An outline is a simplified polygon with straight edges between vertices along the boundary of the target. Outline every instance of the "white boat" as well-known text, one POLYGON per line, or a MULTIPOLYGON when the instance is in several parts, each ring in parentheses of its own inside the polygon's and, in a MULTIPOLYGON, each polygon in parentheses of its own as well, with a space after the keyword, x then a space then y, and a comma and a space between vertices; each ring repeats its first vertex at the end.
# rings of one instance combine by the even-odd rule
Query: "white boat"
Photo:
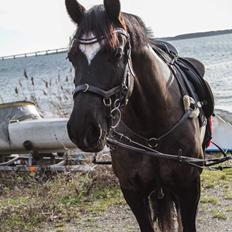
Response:
MULTIPOLYGON (((66 127, 68 119, 66 118, 57 118, 47 119, 42 116, 37 109, 34 103, 26 101, 15 102, 0 104, 0 171, 9 172, 15 171, 20 172, 42 172, 46 170, 53 172, 63 172, 67 171, 72 172, 89 172, 94 170, 95 165, 86 164, 82 164, 83 159, 86 154, 76 147, 69 138, 66 127)), ((101 164, 101 161, 100 162, 96 160, 98 154, 92 154, 94 164, 101 164)), ((99 154, 104 155, 109 155, 109 150, 107 147, 99 154)))
MULTIPOLYGON (((221 113, 217 114, 213 117, 212 128, 212 141, 222 148, 225 152, 232 152, 232 124, 229 122, 223 119, 222 117, 224 117, 221 113), (221 115, 223 116, 219 116, 219 114, 221 115)), ((206 151, 210 153, 211 152, 218 152, 219 150, 216 146, 211 143, 209 147, 208 147, 206 151)), ((227 116, 228 118, 229 113, 228 111, 227 116)), ((232 115, 230 115, 231 117, 232 120, 232 115)))
POLYGON ((66 126, 67 122, 67 118, 60 118, 46 119, 41 116, 36 107, 32 102, 21 101, 21 102, 6 103, 0 105, 0 155, 7 154, 23 154, 27 153, 31 150, 38 152, 36 153, 64 152, 68 149, 78 149, 71 141, 68 136, 66 126))

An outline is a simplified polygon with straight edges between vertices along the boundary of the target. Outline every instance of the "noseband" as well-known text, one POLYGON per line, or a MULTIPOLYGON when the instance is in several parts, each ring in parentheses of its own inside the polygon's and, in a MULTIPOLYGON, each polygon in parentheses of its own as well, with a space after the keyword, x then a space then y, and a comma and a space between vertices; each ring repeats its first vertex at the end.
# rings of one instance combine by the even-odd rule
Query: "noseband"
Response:
MULTIPOLYGON (((118 85, 108 90, 104 90, 98 87, 91 85, 87 83, 79 85, 78 84, 73 92, 73 96, 74 100, 79 93, 89 93, 94 94, 102 98, 104 106, 107 108, 107 116, 109 119, 109 124, 111 128, 116 128, 120 122, 121 116, 121 111, 123 107, 127 104, 129 96, 130 84, 129 78, 132 76, 134 77, 134 73, 131 64, 131 50, 130 37, 128 33, 124 30, 120 28, 118 28, 113 31, 125 37, 126 37, 127 43, 127 48, 125 52, 124 50, 124 55, 126 59, 126 63, 124 72, 121 84, 118 85)), ((107 38, 103 36, 99 38, 95 37, 90 39, 80 39, 76 38, 77 42, 81 44, 87 45, 97 43, 102 40, 107 38)))

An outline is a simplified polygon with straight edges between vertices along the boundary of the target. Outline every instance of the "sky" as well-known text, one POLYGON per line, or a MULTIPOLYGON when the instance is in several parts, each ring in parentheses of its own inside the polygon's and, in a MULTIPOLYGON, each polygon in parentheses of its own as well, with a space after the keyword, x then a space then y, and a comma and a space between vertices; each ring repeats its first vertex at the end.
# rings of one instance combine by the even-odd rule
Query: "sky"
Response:
MULTIPOLYGON (((0 0, 0 56, 50 49, 67 47, 69 40, 75 30, 75 26, 68 17, 65 7, 64 0, 0 0)), ((172 36, 185 33, 216 30, 232 29, 232 0, 142 0, 121 0, 122 11, 135 14, 141 17, 146 24, 152 29, 156 37, 172 36)), ((87 9, 96 4, 102 4, 103 0, 80 0, 80 3, 86 7, 87 9)))

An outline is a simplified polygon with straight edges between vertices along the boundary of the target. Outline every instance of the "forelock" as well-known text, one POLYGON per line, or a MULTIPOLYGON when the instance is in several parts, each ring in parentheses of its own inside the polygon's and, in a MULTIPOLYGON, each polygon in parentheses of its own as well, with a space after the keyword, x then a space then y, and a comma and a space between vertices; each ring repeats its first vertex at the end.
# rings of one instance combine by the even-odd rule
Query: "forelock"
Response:
POLYGON ((112 47, 116 46, 117 42, 117 38, 114 32, 115 25, 114 24, 109 18, 107 14, 103 5, 98 5, 91 8, 91 9, 86 12, 79 26, 78 27, 77 32, 75 36, 76 38, 80 39, 87 34, 92 34, 96 37, 98 38, 105 37, 108 44, 112 47))

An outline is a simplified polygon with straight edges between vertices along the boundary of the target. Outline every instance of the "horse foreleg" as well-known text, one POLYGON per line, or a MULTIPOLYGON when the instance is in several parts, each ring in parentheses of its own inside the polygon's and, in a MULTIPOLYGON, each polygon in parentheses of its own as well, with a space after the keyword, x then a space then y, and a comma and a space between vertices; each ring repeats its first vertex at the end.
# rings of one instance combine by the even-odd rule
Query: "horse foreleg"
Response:
POLYGON ((183 229, 183 232, 196 232, 196 218, 198 205, 200 197, 200 175, 195 181, 188 186, 180 187, 179 192, 179 199, 181 216, 183 229))
POLYGON ((130 207, 136 218, 140 228, 141 232, 154 232, 152 224, 150 218, 150 212, 148 206, 148 198, 144 196, 139 192, 129 190, 125 189, 122 189, 123 194, 125 199, 130 207))

